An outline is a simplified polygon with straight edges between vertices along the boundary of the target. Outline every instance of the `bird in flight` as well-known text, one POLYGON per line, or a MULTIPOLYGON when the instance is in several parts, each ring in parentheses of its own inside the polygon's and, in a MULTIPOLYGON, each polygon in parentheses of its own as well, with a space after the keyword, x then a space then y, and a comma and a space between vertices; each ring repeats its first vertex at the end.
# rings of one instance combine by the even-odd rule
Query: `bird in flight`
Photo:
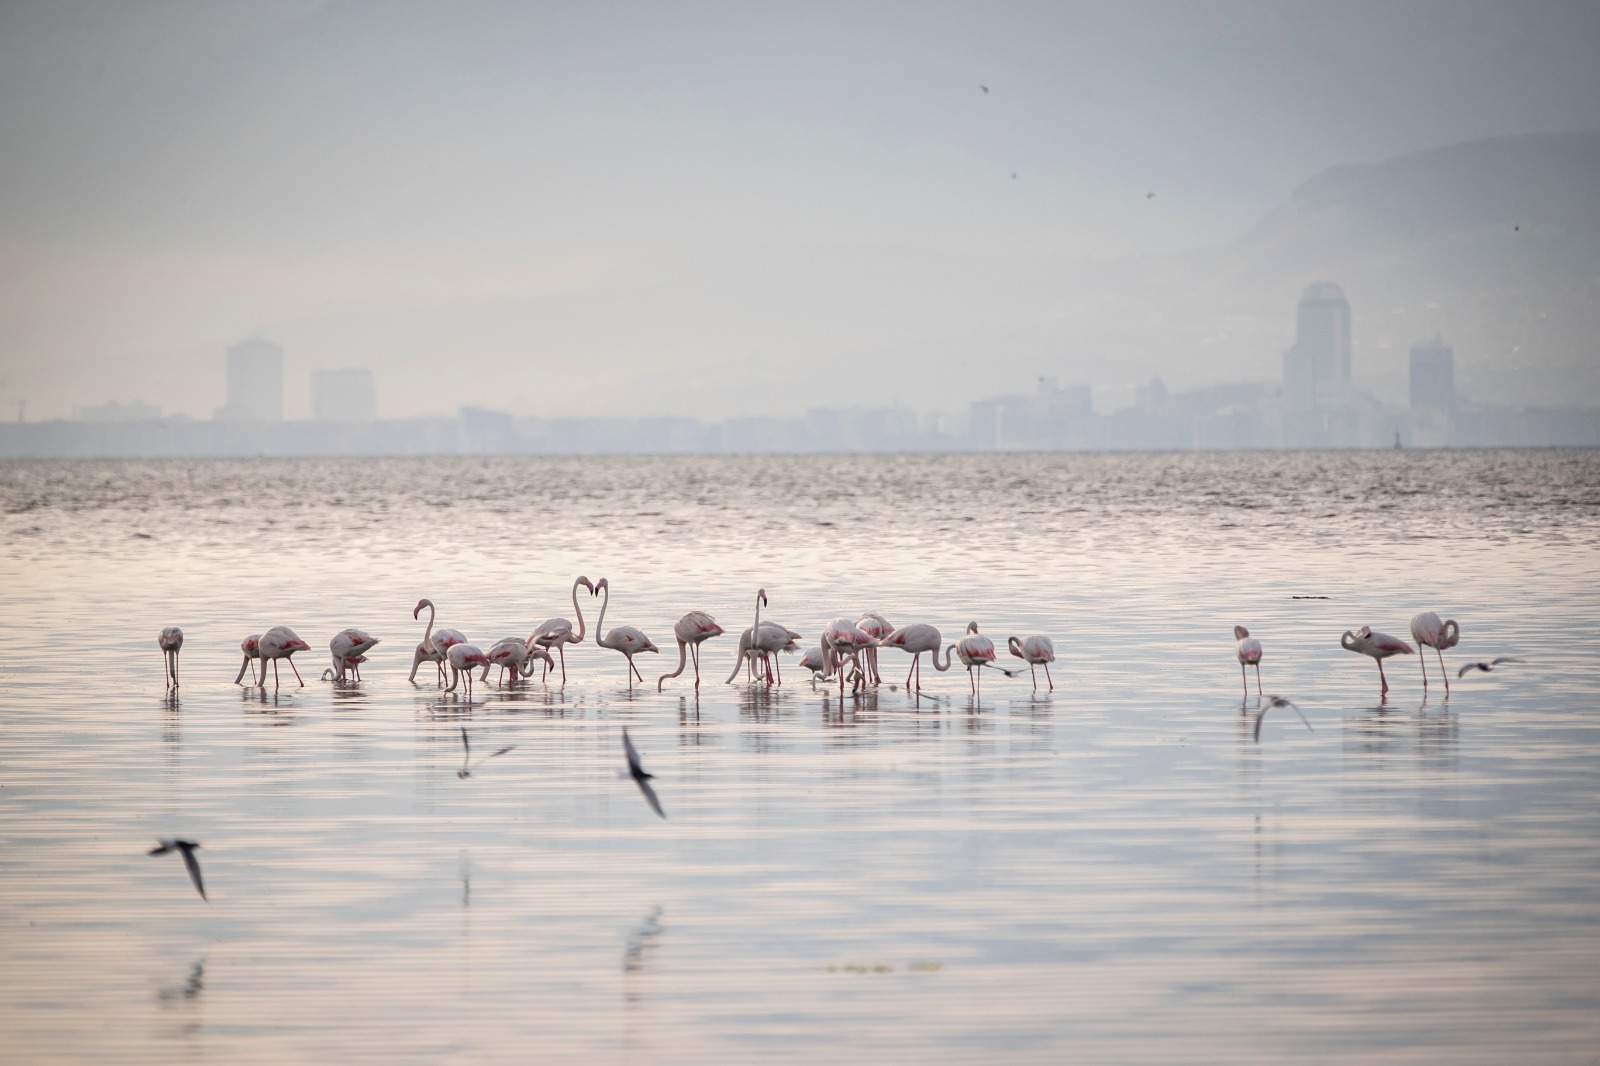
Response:
POLYGON ((1486 673, 1491 671, 1494 667, 1504 663, 1521 663, 1526 661, 1519 658, 1507 657, 1498 657, 1490 661, 1469 663, 1461 667, 1458 672, 1458 680, 1466 675, 1469 671, 1478 670, 1486 673))
POLYGON ((514 749, 515 745, 505 746, 483 757, 476 762, 469 765, 470 753, 470 743, 467 734, 463 726, 461 733, 464 750, 463 766, 457 772, 459 778, 463 779, 471 776, 471 771, 487 760, 506 753, 514 749))
POLYGON ((985 95, 990 92, 989 87, 980 83, 979 87, 985 95))
POLYGON ((1314 731, 1309 722, 1296 706, 1286 698, 1276 695, 1268 698, 1266 704, 1257 714, 1254 725, 1254 739, 1258 742, 1262 722, 1267 712, 1272 709, 1280 707, 1290 707, 1300 717, 1310 731, 1314 731))
POLYGON ((623 729, 623 740, 629 775, 634 781, 653 810, 662 818, 666 817, 655 792, 649 781, 654 775, 645 771, 642 767, 639 755, 630 738, 626 727, 623 729))
POLYGON ((1156 194, 1152 191, 1147 192, 1147 200, 1154 198, 1156 194))
POLYGON ((158 846, 147 853, 153 856, 167 853, 175 850, 180 852, 189 876, 202 899, 208 901, 203 884, 200 868, 193 852, 201 846, 198 842, 192 842, 175 838, 158 839, 158 846))

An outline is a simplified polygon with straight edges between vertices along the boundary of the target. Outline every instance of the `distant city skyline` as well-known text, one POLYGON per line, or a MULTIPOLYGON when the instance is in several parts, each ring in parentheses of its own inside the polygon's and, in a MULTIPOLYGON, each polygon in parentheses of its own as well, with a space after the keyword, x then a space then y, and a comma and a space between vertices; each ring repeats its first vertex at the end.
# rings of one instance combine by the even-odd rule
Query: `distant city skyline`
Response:
POLYGON ((521 417, 790 417, 845 402, 960 414, 974 398, 1025 391, 1040 375, 1088 385, 1114 410, 1154 376, 1175 392, 1277 376, 1298 325, 1284 310, 1309 285, 1333 279, 1350 301, 1349 385, 1404 405, 1410 347, 1439 331, 1451 340, 1457 389, 1515 404, 1600 403, 1600 189, 1600 7, 1571 0, 1510 6, 1490 0, 1122 5, 873 4, 871 12, 811 5, 567 8, 484 0, 457 7, 353 0, 246 0, 220 8, 22 0, 0 6, 0 246, 0 409, 41 420, 134 400, 202 419, 233 403, 215 353, 254 337, 283 347, 283 416, 311 414, 313 371, 371 369, 385 417, 449 416, 461 406, 494 405, 521 417))

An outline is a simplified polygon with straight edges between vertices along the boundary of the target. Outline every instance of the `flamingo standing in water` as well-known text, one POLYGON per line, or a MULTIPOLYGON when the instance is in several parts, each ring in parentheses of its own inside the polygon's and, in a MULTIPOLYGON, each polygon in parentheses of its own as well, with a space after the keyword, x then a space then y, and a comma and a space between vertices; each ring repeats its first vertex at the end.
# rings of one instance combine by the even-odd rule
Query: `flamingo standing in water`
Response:
MULTIPOLYGON (((773 684, 776 664, 772 657, 775 653, 796 651, 800 634, 775 623, 762 623, 760 619, 760 608, 768 603, 764 588, 757 591, 753 625, 741 634, 735 665, 726 682, 732 684, 741 664, 753 663, 759 657, 765 670, 765 680, 768 685, 773 684)), ((781 684, 781 670, 776 670, 776 683, 781 684)))
POLYGON ((894 631, 894 627, 880 614, 869 611, 856 621, 856 626, 871 639, 872 643, 865 648, 863 655, 869 667, 872 684, 881 684, 878 666, 877 650, 882 641, 894 631))
POLYGON ((1380 673, 1381 695, 1386 696, 1389 690, 1382 666, 1383 659, 1398 654, 1412 654, 1416 650, 1399 638, 1373 631, 1368 625, 1356 631, 1346 631, 1341 638, 1341 646, 1347 650, 1367 655, 1375 659, 1380 673))
POLYGON ((619 626, 602 636, 604 614, 609 602, 609 587, 607 578, 602 578, 593 586, 596 593, 604 592, 604 597, 598 618, 596 644, 601 647, 619 651, 628 659, 630 689, 636 675, 642 684, 643 679, 633 661, 633 655, 645 652, 660 653, 658 649, 641 630, 630 626, 619 626))
POLYGON ((530 662, 530 651, 528 643, 523 638, 510 637, 504 638, 492 645, 487 654, 488 664, 502 668, 497 682, 504 686, 509 671, 513 684, 518 677, 526 676, 523 668, 530 662))
POLYGON ((243 656, 241 667, 235 680, 236 685, 240 684, 244 673, 247 668, 251 670, 252 676, 252 688, 259 684, 256 680, 255 661, 259 660, 259 643, 261 639, 261 634, 252 634, 242 640, 240 645, 243 656))
POLYGON ((548 651, 554 647, 560 657, 563 684, 566 683, 564 648, 567 644, 581 643, 585 634, 585 624, 577 598, 577 590, 580 586, 588 589, 591 595, 596 594, 596 587, 584 576, 579 576, 572 586, 572 601, 579 625, 574 633, 572 624, 568 619, 559 617, 549 619, 539 625, 529 637, 529 644, 537 644, 548 651))
POLYGON ((1258 639, 1251 637, 1247 628, 1236 625, 1233 631, 1237 642, 1236 653, 1240 665, 1245 697, 1248 697, 1248 685, 1246 665, 1254 665, 1258 681, 1258 696, 1261 696, 1261 687, 1259 666, 1263 653, 1262 645, 1258 639))
POLYGON ((424 662, 441 663, 443 658, 440 654, 432 649, 427 643, 423 642, 418 644, 415 648, 413 662, 408 680, 415 684, 415 675, 420 664, 424 662))
POLYGON ((489 659, 481 649, 469 643, 453 643, 446 652, 446 657, 453 671, 452 681, 445 691, 454 691, 458 682, 464 677, 467 696, 470 700, 472 693, 472 670, 481 667, 487 673, 489 659))
POLYGON ((854 667, 853 689, 859 690, 868 680, 868 673, 862 662, 862 651, 873 646, 876 642, 848 618, 837 618, 824 627, 821 639, 825 663, 830 672, 837 672, 842 696, 846 676, 843 669, 844 660, 848 659, 854 667))
POLYGON ((692 611, 680 618, 673 628, 680 654, 679 664, 674 671, 662 675, 658 680, 658 693, 666 679, 682 675, 686 665, 686 659, 692 656, 695 670, 695 689, 699 689, 701 680, 698 659, 698 645, 704 641, 724 633, 723 628, 707 613, 700 611, 692 611))
MULTIPOLYGON (((975 696, 981 696, 981 669, 985 667, 996 669, 1010 677, 1015 676, 1014 672, 995 665, 996 652, 992 641, 979 633, 976 622, 969 622, 965 636, 953 644, 954 652, 969 672, 969 683, 975 696)), ((950 658, 947 652, 946 661, 950 658)))
POLYGON ((808 650, 802 655, 798 663, 799 669, 808 670, 812 673, 812 683, 819 679, 828 680, 825 648, 819 646, 808 650))
POLYGON ((360 681, 359 664, 365 661, 366 655, 379 641, 359 629, 352 628, 341 631, 330 640, 330 650, 333 661, 333 680, 343 682, 347 671, 353 671, 355 680, 360 681))
POLYGON ((939 664, 939 652, 942 640, 940 631, 930 624, 916 623, 895 630, 881 641, 882 646, 898 648, 913 655, 911 667, 908 671, 906 686, 908 690, 920 692, 920 656, 927 651, 936 670, 945 671, 950 668, 950 650, 946 650, 944 666, 939 664), (913 673, 916 679, 913 687, 913 673))
POLYGON ((162 629, 158 635, 158 646, 163 654, 166 686, 169 690, 178 688, 178 655, 183 643, 183 634, 181 628, 174 626, 169 626, 162 629))
MULTIPOLYGON (((413 612, 414 619, 419 617, 421 609, 428 608, 430 612, 430 618, 422 643, 431 654, 426 658, 436 663, 439 675, 439 681, 443 681, 443 664, 447 658, 448 649, 455 644, 467 643, 464 634, 454 629, 444 628, 434 631, 435 615, 435 607, 431 600, 424 598, 419 601, 413 612)), ((414 680, 415 668, 424 658, 414 657, 412 676, 414 680)))
POLYGON ((309 645, 298 637, 292 630, 284 626, 274 626, 263 635, 258 643, 258 655, 262 662, 263 688, 266 661, 271 661, 274 669, 275 690, 279 685, 277 660, 282 659, 288 660, 300 686, 304 687, 303 681, 300 677, 291 657, 296 651, 309 650, 309 645))
POLYGON ((1029 663, 1033 679, 1034 691, 1037 691, 1036 666, 1043 665, 1047 674, 1048 691, 1053 691, 1053 682, 1047 665, 1055 660, 1053 643, 1049 637, 1040 635, 1023 638, 1013 636, 1008 639, 1008 647, 1011 655, 1020 658, 1029 663))
MULTIPOLYGON (((1442 621, 1437 613, 1429 611, 1420 613, 1413 617, 1410 623, 1411 634, 1420 646, 1433 647, 1436 651, 1447 695, 1449 691, 1448 673, 1442 661, 1442 650, 1452 647, 1459 642, 1459 625, 1454 619, 1442 621)), ((1425 652, 1418 656, 1421 663, 1425 693, 1429 685, 1426 671, 1425 652)))

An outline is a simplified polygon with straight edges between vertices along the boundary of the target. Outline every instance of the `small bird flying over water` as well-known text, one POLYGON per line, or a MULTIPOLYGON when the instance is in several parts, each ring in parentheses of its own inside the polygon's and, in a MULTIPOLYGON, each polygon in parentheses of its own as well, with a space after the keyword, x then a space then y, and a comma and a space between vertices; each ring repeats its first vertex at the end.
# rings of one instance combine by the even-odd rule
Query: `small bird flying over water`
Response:
POLYGON ((638 752, 632 743, 626 727, 623 728, 623 740, 629 775, 634 781, 653 810, 662 818, 666 817, 655 792, 649 781, 654 775, 643 770, 638 752))
POLYGON ((505 746, 481 758, 476 762, 469 765, 470 753, 470 742, 466 731, 463 726, 460 730, 464 749, 464 755, 462 767, 457 772, 459 778, 464 779, 471 776, 472 770, 480 766, 489 759, 502 755, 514 749, 515 745, 505 746))
POLYGON ((1269 710, 1280 707, 1288 707, 1294 710, 1306 725, 1309 730, 1314 732, 1314 728, 1296 706, 1286 698, 1275 695, 1267 698, 1266 704, 1256 715, 1254 726, 1254 739, 1258 742, 1263 719, 1269 710))
POLYGON ((1498 657, 1485 663, 1481 661, 1466 664, 1458 670, 1458 679, 1464 677, 1469 671, 1476 670, 1487 673, 1491 671, 1494 667, 1504 663, 1522 663, 1526 660, 1512 657, 1498 657))
POLYGON ((198 842, 192 842, 175 838, 163 838, 158 840, 158 846, 147 853, 153 856, 167 853, 176 850, 180 852, 189 876, 202 899, 208 902, 198 863, 193 852, 201 846, 198 842))

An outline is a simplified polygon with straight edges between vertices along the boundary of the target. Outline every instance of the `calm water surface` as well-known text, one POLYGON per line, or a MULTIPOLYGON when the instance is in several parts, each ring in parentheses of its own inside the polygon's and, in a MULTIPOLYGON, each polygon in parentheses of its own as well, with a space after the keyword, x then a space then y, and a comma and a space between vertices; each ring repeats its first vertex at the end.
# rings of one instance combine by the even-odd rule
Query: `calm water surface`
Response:
POLYGON ((0 466, 0 606, 0 1042, 6 1061, 595 1061, 1600 1062, 1600 455, 1592 451, 1205 455, 13 464, 0 466), (921 699, 904 692, 905 655, 886 651, 883 688, 845 699, 787 669, 780 689, 728 684, 733 639, 704 645, 705 684, 653 681, 676 662, 671 622, 695 607, 741 629, 764 585, 771 617, 814 639, 827 619, 877 609, 892 621, 1054 637, 1056 692, 992 674, 974 701, 964 674, 927 671, 921 699), (620 656, 586 642, 568 653, 570 682, 456 696, 406 683, 419 596, 482 646, 570 610, 577 574, 611 580, 610 626, 639 625, 668 653, 640 660, 650 685, 629 690, 620 656), (1416 658, 1392 662, 1386 703, 1371 661, 1339 649, 1340 632, 1365 623, 1400 635, 1423 608, 1461 621, 1453 664, 1510 653, 1531 661, 1423 693, 1416 658), (314 647, 298 657, 306 687, 234 688, 240 637, 286 623, 314 647), (1263 638, 1265 689, 1294 698, 1316 729, 1274 711, 1256 743, 1232 652, 1234 623, 1263 638), (318 682, 328 637, 349 625, 383 637, 358 687, 318 682), (619 770, 621 726, 628 725, 670 817, 658 821, 619 770), (170 834, 198 840, 211 903, 193 893, 176 858, 143 853, 170 834), (181 696, 165 700, 155 633, 169 623, 185 628, 181 696), (516 749, 458 779, 463 726, 478 750, 516 749))

